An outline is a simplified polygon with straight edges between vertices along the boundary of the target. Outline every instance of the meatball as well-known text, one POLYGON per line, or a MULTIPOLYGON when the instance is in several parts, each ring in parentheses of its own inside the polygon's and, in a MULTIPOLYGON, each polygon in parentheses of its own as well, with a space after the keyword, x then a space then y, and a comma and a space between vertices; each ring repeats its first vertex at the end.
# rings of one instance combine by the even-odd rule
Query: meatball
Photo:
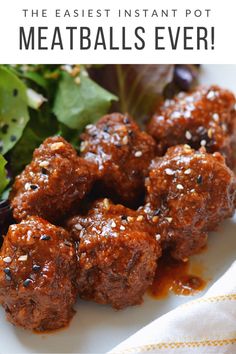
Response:
POLYGON ((72 210, 75 205, 78 205, 78 201, 82 200, 89 191, 95 178, 95 168, 92 164, 77 156, 76 152, 70 144, 60 137, 52 137, 45 140, 39 148, 35 150, 32 161, 16 179, 12 191, 10 198, 14 216, 17 221, 21 221, 29 215, 37 215, 44 218, 49 221, 55 222, 72 210))
POLYGON ((142 215, 121 205, 113 205, 107 198, 102 201, 97 201, 86 216, 77 216, 71 219, 68 223, 68 227, 74 239, 79 241, 78 251, 79 257, 78 287, 81 298, 88 300, 93 300, 102 304, 111 304, 114 308, 119 309, 132 305, 141 304, 143 295, 147 288, 152 282, 156 268, 156 261, 160 254, 160 247, 152 233, 154 232, 152 225, 148 223, 142 215))
POLYGON ((227 163, 231 168, 234 164, 234 157, 233 152, 236 142, 236 125, 235 96, 230 91, 224 90, 215 85, 208 88, 204 87, 200 87, 191 93, 181 93, 172 100, 166 100, 160 107, 157 112, 152 118, 148 126, 147 131, 156 139, 158 147, 158 154, 161 156, 166 152, 167 148, 175 145, 188 143, 193 148, 197 149, 204 145, 208 153, 219 151, 225 156, 227 163))
POLYGON ((149 176, 146 180, 147 198, 147 204, 144 210, 152 219, 155 214, 157 232, 161 235, 163 244, 171 248, 172 254, 175 258, 184 259, 197 252, 206 244, 207 236, 208 232, 216 229, 220 222, 224 219, 233 216, 236 198, 236 179, 233 173, 226 165, 223 157, 220 153, 208 154, 203 147, 198 151, 193 150, 187 144, 169 148, 165 156, 154 159, 150 167, 150 172, 149 176))
POLYGON ((56 329, 66 326, 73 315, 74 312, 72 307, 76 300, 77 292, 75 279, 76 271, 76 258, 74 245, 70 241, 69 234, 64 229, 57 227, 38 217, 29 217, 27 220, 15 225, 10 226, 9 230, 5 238, 0 254, 0 302, 6 311, 8 320, 14 324, 29 329, 41 331, 56 329))
POLYGON ((147 173, 148 167, 151 160, 155 155, 155 150, 156 144, 152 137, 146 133, 141 131, 138 126, 130 116, 114 113, 103 117, 98 121, 96 125, 88 125, 85 132, 81 137, 83 141, 81 145, 81 154, 86 160, 96 162, 100 179, 99 186, 103 192, 103 196, 111 196, 115 201, 124 203, 128 206, 133 206, 137 204, 140 198, 144 196, 144 178, 147 173))

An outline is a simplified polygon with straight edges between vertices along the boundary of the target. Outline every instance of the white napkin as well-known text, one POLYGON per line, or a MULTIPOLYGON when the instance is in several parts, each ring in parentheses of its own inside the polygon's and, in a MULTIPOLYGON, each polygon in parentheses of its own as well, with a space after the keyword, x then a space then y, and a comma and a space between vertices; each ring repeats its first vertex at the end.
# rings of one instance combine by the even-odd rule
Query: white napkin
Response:
POLYGON ((236 354, 236 260, 229 269, 208 291, 203 297, 180 306, 170 312, 150 323, 113 349, 110 354, 148 353, 173 354, 209 354, 213 353, 224 354, 236 354))

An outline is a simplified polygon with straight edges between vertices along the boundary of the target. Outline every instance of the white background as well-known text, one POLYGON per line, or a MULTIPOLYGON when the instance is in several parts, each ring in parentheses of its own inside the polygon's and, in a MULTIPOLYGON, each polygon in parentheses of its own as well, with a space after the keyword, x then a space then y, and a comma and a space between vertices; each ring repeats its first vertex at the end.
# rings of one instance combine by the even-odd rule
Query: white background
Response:
MULTIPOLYGON (((187 0, 144 1, 138 0, 133 1, 121 0, 117 1, 103 0, 98 1, 92 0, 81 1, 71 0, 66 2, 61 0, 54 1, 42 0, 38 1, 26 0, 0 0, 0 7, 0 63, 108 63, 214 63, 236 63, 235 36, 235 28, 236 2, 232 0, 228 1, 208 0, 191 1, 187 0), (134 49, 129 51, 105 51, 101 49, 97 50, 81 51, 77 48, 73 51, 66 49, 62 51, 58 49, 45 51, 19 51, 19 26, 46 26, 50 27, 48 34, 48 45, 52 34, 52 29, 57 25, 63 30, 67 26, 87 26, 94 30, 99 26, 103 26, 105 33, 110 26, 114 26, 115 40, 121 42, 121 27, 125 25, 129 34, 126 42, 133 43, 133 29, 138 26, 144 26, 146 31, 145 36, 146 46, 144 50, 138 51, 134 49), (181 48, 174 51, 170 49, 168 36, 165 41, 166 51, 155 51, 154 44, 154 26, 194 26, 204 26, 208 27, 215 26, 215 50, 185 51, 181 48), (178 9, 178 14, 176 18, 155 18, 146 17, 121 19, 111 15, 107 18, 54 18, 55 8, 64 9, 103 9, 112 8, 113 14, 118 9, 157 9, 178 9), (31 8, 38 9, 48 9, 48 18, 23 18, 22 8, 31 8), (209 19, 204 16, 197 18, 193 16, 185 17, 185 9, 197 10, 212 9, 209 19)), ((63 38, 65 48, 68 48, 69 35, 63 38)))

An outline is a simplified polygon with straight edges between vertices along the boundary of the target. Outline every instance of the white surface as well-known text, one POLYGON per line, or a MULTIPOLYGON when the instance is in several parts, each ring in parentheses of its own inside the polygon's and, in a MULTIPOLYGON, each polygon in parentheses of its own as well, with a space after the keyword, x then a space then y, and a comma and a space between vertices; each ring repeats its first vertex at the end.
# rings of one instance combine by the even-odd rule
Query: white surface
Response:
MULTIPOLYGON (((111 349, 129 336, 148 323, 182 303, 189 301, 191 297, 170 296, 164 300, 158 301, 146 296, 143 305, 130 308, 118 312, 113 310, 109 307, 80 301, 77 307, 77 313, 71 323, 69 328, 57 332, 53 334, 36 335, 30 332, 14 327, 6 321, 4 313, 1 308, 0 315, 0 354, 24 353, 104 353, 111 349)), ((207 250, 200 255, 194 257, 194 261, 201 262, 205 270, 205 277, 212 279, 205 290, 224 273, 236 257, 236 214, 233 220, 229 220, 222 224, 217 233, 211 234, 209 238, 209 244, 207 250)), ((236 65, 234 66, 204 66, 203 70, 201 82, 208 84, 216 83, 232 90, 236 93, 236 65)))
POLYGON ((176 354, 231 354, 236 352, 236 303, 235 299, 236 287, 236 282, 231 280, 236 278, 236 260, 219 280, 215 282, 211 288, 200 298, 185 305, 179 306, 175 309, 160 317, 146 326, 113 349, 109 354, 116 354, 120 353, 125 354, 133 353, 152 354, 165 354, 169 353, 176 354))
MULTIPOLYGON (((130 64, 137 64, 171 63, 174 57, 175 63, 186 63, 193 62, 223 64, 236 63, 236 52, 234 42, 236 3, 234 0, 225 1, 207 0, 190 1, 186 0, 177 1, 173 0, 158 1, 152 0, 145 1, 141 0, 132 1, 122 0, 117 1, 103 0, 98 1, 92 0, 72 0, 68 1, 60 0, 54 1, 42 0, 38 1, 26 0, 1 0, 0 5, 0 34, 1 54, 0 63, 57 64, 65 63, 72 64, 78 61, 84 63, 91 64, 95 63, 100 64, 108 63, 119 64, 123 63, 130 64), (27 39, 30 27, 35 27, 35 45, 33 50, 19 49, 19 29, 22 25, 25 29, 27 39), (79 28, 85 26, 91 28, 91 46, 89 50, 81 50, 79 44, 81 38, 79 28), (118 9, 139 10, 141 14, 143 9, 149 10, 147 16, 119 17, 118 9), (53 34, 56 26, 60 27, 61 36, 63 43, 63 50, 58 45, 51 49, 53 34), (95 49, 95 41, 98 26, 103 28, 106 45, 106 49, 100 45, 95 49), (207 31, 207 47, 201 40, 197 48, 197 27, 205 27, 207 31), (139 47, 141 43, 135 36, 135 27, 144 27, 145 33, 138 32, 145 42, 145 48, 141 50, 135 49, 135 41, 139 47), (74 43, 73 50, 70 50, 70 39, 69 32, 64 28, 68 27, 79 27, 74 32, 74 43), (41 36, 47 38, 42 40, 42 46, 48 49, 39 51, 38 34, 38 27, 45 27, 49 28, 42 30, 41 36), (38 17, 28 16, 24 17, 22 9, 39 10, 38 17), (166 27, 157 33, 161 37, 158 41, 159 47, 165 48, 165 50, 155 48, 156 40, 155 27, 166 27), (178 40, 176 48, 172 50, 168 27, 172 28, 173 38, 178 40), (125 27, 125 45, 131 47, 131 50, 122 50, 122 27, 125 27), (113 27, 113 46, 119 47, 119 50, 110 50, 110 27, 113 27), (186 37, 187 47, 192 49, 184 49, 184 27, 193 27, 187 30, 186 37), (214 48, 212 51, 211 28, 215 27, 214 48), (61 17, 55 17, 55 9, 61 9, 61 17), (96 17, 96 9, 102 9, 102 17, 96 17), (65 9, 69 9, 71 17, 62 15, 65 9), (168 16, 161 16, 161 9, 169 11, 168 16), (87 9, 93 9, 93 16, 88 18, 87 9), (73 17, 73 9, 78 9, 79 17, 73 17), (42 8, 47 11, 47 17, 42 17, 41 12, 42 8), (150 16, 154 8, 159 16, 150 16), (105 16, 104 9, 110 9, 109 16, 105 16), (83 8, 85 12, 85 17, 80 16, 83 8), (187 15, 186 10, 190 10, 191 14, 187 15), (179 36, 177 36, 178 27, 180 27, 179 36), (177 10, 173 17, 173 9, 177 10), (206 9, 210 10, 208 17, 206 9)), ((204 32, 200 28, 201 37, 204 32)))

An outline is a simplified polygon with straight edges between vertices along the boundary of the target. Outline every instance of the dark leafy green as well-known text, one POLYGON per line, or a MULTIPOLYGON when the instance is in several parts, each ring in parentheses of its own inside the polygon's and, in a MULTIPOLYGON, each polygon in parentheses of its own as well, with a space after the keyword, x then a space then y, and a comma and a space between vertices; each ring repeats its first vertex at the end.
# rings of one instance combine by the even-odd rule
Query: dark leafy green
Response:
POLYGON ((113 103, 113 110, 119 111, 123 113, 129 112, 133 117, 141 122, 155 109, 159 102, 163 97, 163 91, 168 83, 172 82, 174 75, 174 65, 106 65, 102 67, 90 69, 90 73, 93 79, 94 79, 101 85, 118 96, 120 101, 113 103))
POLYGON ((101 87, 89 78, 87 73, 83 67, 80 73, 76 78, 72 77, 66 72, 63 73, 59 86, 54 105, 53 110, 59 121, 71 129, 82 130, 86 124, 96 121, 100 117, 107 112, 113 100, 117 100, 117 97, 101 87))
POLYGON ((29 116, 27 106, 27 101, 26 88, 22 81, 8 69, 0 66, 0 151, 3 155, 10 150, 17 142, 20 138, 27 123, 29 119, 29 116))
POLYGON ((21 138, 18 143, 12 151, 11 156, 11 163, 13 175, 16 175, 21 172, 25 165, 29 163, 32 158, 33 153, 34 149, 38 147, 42 141, 43 139, 36 135, 32 129, 28 126, 27 126, 21 138))
POLYGON ((0 153, 0 196, 1 194, 4 190, 8 184, 9 183, 9 179, 7 177, 7 172, 5 168, 6 163, 7 163, 3 156, 0 153))

